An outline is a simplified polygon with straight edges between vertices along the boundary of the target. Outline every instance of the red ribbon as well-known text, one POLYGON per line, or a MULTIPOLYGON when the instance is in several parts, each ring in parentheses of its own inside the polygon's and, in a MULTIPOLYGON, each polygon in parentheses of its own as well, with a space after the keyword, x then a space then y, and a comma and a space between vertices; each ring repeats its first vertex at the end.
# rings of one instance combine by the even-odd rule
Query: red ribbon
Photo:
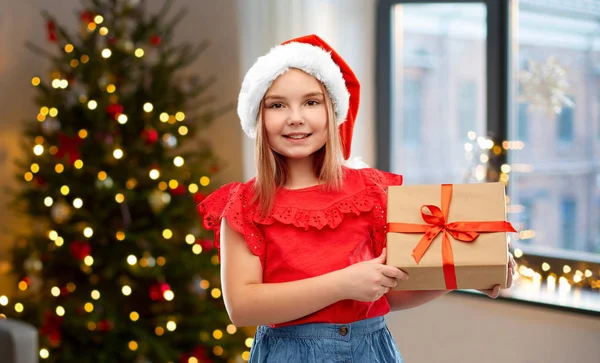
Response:
POLYGON ((398 223, 392 222, 388 224, 388 232, 401 233, 424 233, 422 238, 413 250, 412 255, 417 265, 435 238, 439 233, 443 233, 442 248, 442 257, 444 276, 447 289, 457 289, 457 285, 452 248, 448 234, 457 240, 469 243, 473 242, 478 237, 480 233, 501 232, 517 232, 510 223, 505 221, 489 221, 455 222, 448 223, 448 214, 450 203, 452 196, 452 184, 442 184, 441 189, 441 209, 434 205, 425 205, 421 206, 421 215, 426 224, 398 223), (425 214, 424 209, 428 210, 430 214, 425 214))

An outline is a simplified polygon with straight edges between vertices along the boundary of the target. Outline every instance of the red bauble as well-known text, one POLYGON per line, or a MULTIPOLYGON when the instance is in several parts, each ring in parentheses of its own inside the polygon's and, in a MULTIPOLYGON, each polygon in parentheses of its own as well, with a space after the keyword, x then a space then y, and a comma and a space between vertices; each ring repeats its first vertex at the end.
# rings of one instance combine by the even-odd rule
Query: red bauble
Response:
POLYGON ((156 46, 160 45, 161 41, 161 38, 157 35, 152 35, 150 39, 150 43, 155 46, 156 46))
POLYGON ((27 277, 25 277, 21 280, 23 281, 28 285, 32 284, 31 283, 31 282, 30 278, 26 276, 27 277))
POLYGON ((202 192, 196 192, 193 196, 194 202, 197 204, 201 203, 206 197, 202 192))
POLYGON ((93 21, 95 17, 93 12, 89 11, 84 11, 82 12, 81 13, 80 18, 82 22, 89 23, 93 21))
POLYGON ((158 139, 158 132, 154 129, 153 128, 143 129, 141 136, 145 140, 146 144, 154 144, 158 139))
POLYGON ((71 243, 70 248, 71 253, 73 257, 77 260, 81 261, 86 258, 85 257, 89 256, 91 252, 91 248, 89 244, 85 242, 79 241, 75 241, 71 243))
POLYGON ((197 239, 195 243, 201 246, 203 250, 209 251, 214 248, 214 243, 212 240, 206 239, 197 239))
POLYGON ((41 187, 43 187, 47 185, 47 182, 42 178, 38 176, 37 175, 34 179, 35 184, 41 187))
POLYGON ((205 347, 203 346, 197 346, 191 354, 187 353, 188 354, 182 353, 180 356, 180 363, 188 363, 189 359, 193 357, 197 359, 199 363, 212 363, 213 361, 209 358, 205 347))
POLYGON ((110 118, 117 119, 119 115, 121 115, 123 112, 123 106, 119 104, 112 104, 108 106, 107 105, 106 111, 110 118))
POLYGON ((186 194, 187 190, 185 186, 182 184, 178 184, 178 186, 174 189, 169 189, 171 194, 174 196, 180 196, 186 194))
POLYGON ((49 20, 46 25, 47 25, 47 31, 48 41, 52 42, 56 42, 57 40, 57 34, 56 25, 53 20, 49 20))
POLYGON ((151 300, 156 301, 163 301, 164 299, 164 292, 170 290, 170 288, 169 284, 162 282, 164 283, 158 283, 151 286, 150 285, 149 291, 149 295, 151 300))
POLYGON ((101 332, 107 332, 111 330, 112 328, 112 323, 107 319, 103 319, 97 323, 97 330, 101 332))
POLYGON ((170 285, 168 283, 164 283, 164 282, 160 284, 160 289, 162 293, 163 291, 163 293, 169 290, 170 290, 170 285))
POLYGON ((48 338, 51 346, 55 347, 59 346, 61 341, 62 335, 60 330, 55 330, 48 334, 48 338))
POLYGON ((54 313, 47 309, 44 313, 41 326, 40 325, 39 331, 40 335, 47 336, 51 344, 54 346, 59 344, 61 339, 61 332, 60 328, 63 322, 63 318, 54 314, 54 313))
POLYGON ((80 153, 78 148, 82 143, 82 139, 77 135, 71 136, 61 133, 58 134, 59 142, 58 150, 56 156, 59 160, 66 156, 70 164, 74 164, 76 160, 80 159, 80 153))
POLYGON ((68 296, 70 293, 67 287, 65 286, 64 286, 60 288, 60 295, 64 297, 68 296))

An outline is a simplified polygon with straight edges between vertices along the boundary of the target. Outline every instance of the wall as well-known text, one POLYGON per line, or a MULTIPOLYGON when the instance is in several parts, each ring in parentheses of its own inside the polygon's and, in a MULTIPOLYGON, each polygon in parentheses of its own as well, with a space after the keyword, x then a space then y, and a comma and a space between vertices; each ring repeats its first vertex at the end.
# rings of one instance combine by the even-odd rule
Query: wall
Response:
POLYGON ((437 300, 410 310, 401 311, 390 314, 387 319, 391 331, 398 344, 406 363, 557 363, 594 363, 600 361, 600 347, 597 342, 600 335, 600 318, 502 300, 495 300, 482 296, 470 296, 452 293, 437 300))

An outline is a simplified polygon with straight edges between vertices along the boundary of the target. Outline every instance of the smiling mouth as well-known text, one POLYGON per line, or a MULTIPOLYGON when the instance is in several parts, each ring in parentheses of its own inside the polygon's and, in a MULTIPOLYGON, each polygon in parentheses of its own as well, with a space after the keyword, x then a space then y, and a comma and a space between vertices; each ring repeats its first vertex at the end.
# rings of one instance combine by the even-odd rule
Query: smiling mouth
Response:
POLYGON ((307 133, 305 134, 296 134, 282 135, 286 138, 296 140, 304 139, 312 135, 313 134, 307 133))

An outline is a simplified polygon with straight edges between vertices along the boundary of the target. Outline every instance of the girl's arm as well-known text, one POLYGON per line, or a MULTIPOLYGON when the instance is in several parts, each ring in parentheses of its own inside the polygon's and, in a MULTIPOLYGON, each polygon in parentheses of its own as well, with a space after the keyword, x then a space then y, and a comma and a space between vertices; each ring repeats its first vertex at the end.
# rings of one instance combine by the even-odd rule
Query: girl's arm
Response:
POLYGON ((393 290, 386 294, 386 297, 392 311, 403 310, 413 308, 424 304, 442 296, 450 292, 452 290, 393 290))
POLYGON ((396 285, 396 279, 405 278, 406 274, 395 268, 384 265, 385 254, 373 260, 359 263, 344 269, 319 276, 291 282, 277 283, 262 283, 263 272, 259 258, 252 254, 242 235, 231 228, 224 218, 221 223, 221 280, 225 305, 232 323, 237 326, 252 326, 274 324, 291 321, 313 313, 340 300, 349 299, 364 301, 374 301, 396 285))

